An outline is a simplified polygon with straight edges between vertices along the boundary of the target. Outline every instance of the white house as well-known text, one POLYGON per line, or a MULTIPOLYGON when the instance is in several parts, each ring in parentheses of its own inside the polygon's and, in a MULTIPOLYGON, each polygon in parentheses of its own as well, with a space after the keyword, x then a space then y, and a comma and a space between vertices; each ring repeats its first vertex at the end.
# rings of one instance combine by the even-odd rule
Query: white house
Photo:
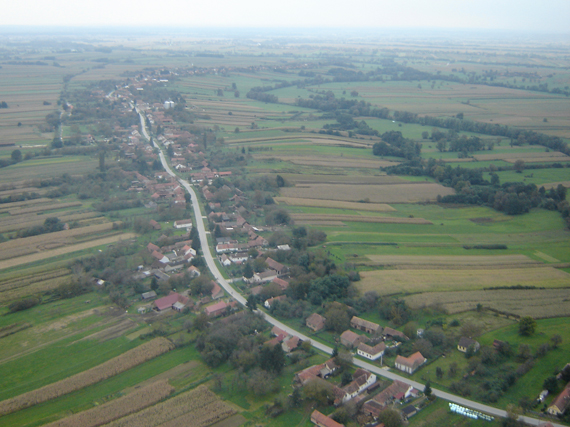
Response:
POLYGON ((364 343, 359 344, 357 348, 357 354, 370 360, 376 360, 384 354, 386 347, 385 343, 382 342, 372 347, 364 343))
POLYGON ((173 226, 178 229, 182 228, 186 228, 188 229, 192 227, 192 220, 190 219, 184 219, 186 220, 182 220, 174 221, 174 222, 173 226))

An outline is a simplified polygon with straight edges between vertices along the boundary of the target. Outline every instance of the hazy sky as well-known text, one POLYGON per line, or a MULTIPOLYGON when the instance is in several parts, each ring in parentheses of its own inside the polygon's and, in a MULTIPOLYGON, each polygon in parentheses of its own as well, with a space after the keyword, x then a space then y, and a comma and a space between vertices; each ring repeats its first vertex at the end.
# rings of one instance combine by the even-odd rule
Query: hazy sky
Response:
POLYGON ((85 25, 138 26, 142 25, 204 27, 284 27, 411 28, 490 29, 521 30, 531 32, 570 32, 570 0, 351 0, 288 0, 284 1, 258 0, 166 0, 12 0, 4 2, 0 16, 0 25, 47 25, 64 26, 85 25))

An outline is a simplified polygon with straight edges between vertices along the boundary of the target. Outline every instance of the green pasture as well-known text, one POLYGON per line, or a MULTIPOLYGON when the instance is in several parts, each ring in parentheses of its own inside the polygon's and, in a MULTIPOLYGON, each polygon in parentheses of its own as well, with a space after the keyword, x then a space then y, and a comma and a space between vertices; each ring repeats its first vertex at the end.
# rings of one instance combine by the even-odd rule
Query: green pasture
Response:
MULTIPOLYGON (((544 169, 526 169, 521 174, 513 170, 507 171, 500 171, 494 172, 500 177, 500 183, 511 182, 523 182, 527 184, 535 184, 538 186, 549 183, 557 182, 570 181, 570 168, 548 168, 544 169)), ((490 180, 490 173, 483 173, 484 178, 490 180)))
POLYGON ((15 181, 20 179, 24 176, 28 179, 53 177, 60 176, 65 173, 72 175, 77 174, 84 174, 95 170, 98 166, 98 160, 84 156, 66 156, 64 157, 57 157, 37 158, 25 161, 0 169, 0 180, 10 180, 15 181))

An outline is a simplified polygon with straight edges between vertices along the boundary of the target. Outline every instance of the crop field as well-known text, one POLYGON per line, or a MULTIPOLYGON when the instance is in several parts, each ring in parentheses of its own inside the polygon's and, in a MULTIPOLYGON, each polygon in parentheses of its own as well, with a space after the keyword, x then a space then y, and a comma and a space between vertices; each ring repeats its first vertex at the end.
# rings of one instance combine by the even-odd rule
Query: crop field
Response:
POLYGON ((541 289, 519 290, 515 289, 495 290, 434 292, 413 295, 404 298, 407 304, 413 309, 435 306, 441 307, 451 314, 472 310, 476 308, 477 304, 506 313, 522 316, 530 316, 536 319, 554 317, 563 317, 568 315, 568 305, 570 301, 570 288, 561 289, 541 289))
MULTIPOLYGON (((570 168, 549 168, 547 169, 540 169, 526 170, 521 174, 514 171, 500 171, 496 172, 500 179, 500 182, 518 182, 522 181, 528 184, 533 183, 540 187, 541 186, 552 186, 556 187, 559 183, 569 187, 568 183, 570 180, 570 168)), ((483 173, 484 179, 490 179, 489 173, 483 173)))
POLYGON ((166 379, 161 381, 157 381, 146 386, 138 388, 132 392, 124 396, 101 405, 54 422, 45 425, 48 427, 95 427, 103 425, 123 417, 142 410, 147 407, 155 404, 167 397, 174 391, 174 387, 170 386, 166 379))
POLYGON ((395 162, 378 159, 379 160, 373 160, 355 159, 348 157, 316 157, 294 156, 274 156, 256 155, 255 158, 259 160, 278 158, 283 161, 290 162, 297 165, 320 166, 334 167, 355 168, 364 168, 377 169, 381 167, 393 166, 400 163, 395 162))
POLYGON ((44 158, 28 160, 0 169, 0 180, 9 182, 18 180, 25 176, 29 179, 54 177, 67 173, 71 175, 82 174, 95 171, 98 165, 98 161, 92 158, 84 156, 64 156, 66 157, 44 158))
POLYGON ((281 195, 285 197, 335 200, 355 202, 366 199, 374 203, 410 203, 432 201, 436 199, 438 195, 445 196, 445 195, 454 194, 454 190, 435 183, 419 183, 411 183, 392 185, 360 185, 362 186, 339 184, 309 184, 297 185, 294 187, 285 187, 280 190, 281 195))
POLYGON ((545 152, 539 154, 530 152, 528 153, 507 153, 485 154, 475 154, 473 157, 477 160, 481 161, 496 160, 503 160, 510 163, 514 163, 517 160, 522 160, 529 163, 554 162, 563 162, 570 161, 570 157, 560 152, 552 151, 547 153, 545 152))
MULTIPOLYGON (((25 228, 43 225, 46 219, 55 216, 54 212, 47 214, 32 214, 19 216, 15 218, 7 216, 4 217, 0 217, 0 233, 15 231, 25 228)), ((75 221, 79 221, 93 218, 101 216, 101 214, 97 212, 84 212, 81 210, 72 210, 70 211, 58 212, 57 216, 62 222, 75 221)))
POLYGON ((126 233, 118 232, 118 234, 107 237, 87 241, 82 243, 74 244, 54 249, 46 250, 35 254, 16 257, 2 262, 2 268, 8 268, 30 263, 58 256, 80 251, 121 241, 137 237, 136 233, 126 233))
POLYGON ((91 240, 100 237, 113 229, 113 223, 104 223, 50 233, 29 237, 14 239, 6 242, 0 243, 0 260, 4 260, 42 251, 53 249, 87 240, 91 240))
POLYGON ((444 256, 420 255, 416 256, 396 255, 368 255, 368 258, 377 265, 405 267, 420 266, 428 266, 455 267, 459 268, 468 267, 490 267, 495 266, 499 267, 512 266, 534 266, 542 264, 538 261, 531 259, 524 255, 501 255, 485 256, 481 255, 477 256, 444 256))
POLYGON ((388 175, 355 175, 317 174, 296 174, 284 173, 280 175, 288 182, 294 184, 330 183, 362 185, 373 185, 396 184, 400 184, 410 182, 398 176, 388 175))
POLYGON ((285 197, 275 197, 274 200, 278 203, 282 203, 291 206, 298 206, 317 207, 332 208, 362 211, 385 212, 393 212, 397 210, 387 204, 367 203, 363 203, 345 202, 332 200, 312 199, 308 199, 285 197))
POLYGON ((371 216, 353 215, 322 214, 309 214, 293 213, 290 217, 296 221, 339 221, 358 222, 375 223, 398 224, 434 224, 422 218, 412 218, 390 217, 371 216))
POLYGON ((156 338, 152 340, 124 353, 121 355, 98 366, 65 379, 7 400, 0 402, 0 415, 8 414, 55 398, 83 388, 111 377, 138 365, 173 349, 174 345, 165 338, 156 338))
POLYGON ((463 290, 479 290, 486 288, 500 286, 530 286, 550 288, 560 288, 567 287, 570 282, 570 274, 551 267, 529 268, 465 269, 459 270, 437 269, 421 269, 366 271, 361 273, 362 281, 355 283, 360 292, 375 291, 382 295, 424 292, 439 292, 463 290))
POLYGON ((223 402, 212 392, 205 386, 199 386, 198 388, 174 397, 156 405, 136 413, 110 423, 107 427, 156 427, 160 426, 169 427, 184 427, 190 425, 194 427, 207 427, 234 414, 236 412, 223 402))
POLYGON ((43 273, 32 279, 28 276, 22 279, 11 281, 2 281, 0 284, 0 304, 27 296, 37 294, 55 289, 62 284, 69 282, 70 277, 71 277, 66 269, 61 269, 62 273, 58 272, 43 273))

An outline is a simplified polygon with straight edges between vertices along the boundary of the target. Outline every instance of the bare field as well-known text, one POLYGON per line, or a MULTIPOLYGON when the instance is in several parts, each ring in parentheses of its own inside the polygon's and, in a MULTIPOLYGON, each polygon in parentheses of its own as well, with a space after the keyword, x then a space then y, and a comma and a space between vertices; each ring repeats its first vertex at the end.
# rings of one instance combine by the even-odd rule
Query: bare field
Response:
POLYGON ((558 185, 562 185, 567 188, 570 188, 570 181, 559 181, 561 182, 557 182, 551 183, 538 185, 538 187, 544 186, 547 190, 552 188, 556 188, 558 185))
POLYGON ((347 201, 356 202, 367 199, 371 202, 376 203, 410 203, 430 201, 435 201, 438 195, 444 196, 454 194, 454 190, 435 183, 416 182, 418 183, 412 183, 392 185, 358 185, 332 184, 316 184, 298 185, 294 187, 285 187, 280 190, 282 196, 287 197, 313 199, 321 199, 347 201))
POLYGON ((433 223, 422 218, 392 217, 363 216, 359 215, 321 214, 304 214, 292 213, 291 216, 295 221, 316 221, 323 220, 328 221, 348 221, 355 222, 378 223, 407 224, 433 224, 433 223))
POLYGON ((59 247, 77 243, 77 237, 86 236, 93 234, 103 233, 112 230, 114 223, 105 223, 103 224, 93 225, 34 236, 23 238, 14 239, 0 244, 0 261, 50 249, 55 249, 59 247))
MULTIPOLYGON (((25 228, 41 225, 43 225, 46 219, 54 216, 54 214, 29 214, 16 217, 6 217, 0 219, 0 233, 19 230, 25 228)), ((78 211, 70 211, 68 212, 58 212, 57 217, 63 222, 68 222, 70 221, 87 219, 101 216, 101 214, 97 212, 89 212, 75 213, 78 211)))
POLYGON ((93 240, 86 242, 46 251, 40 253, 13 258, 2 262, 0 268, 8 268, 20 265, 34 262, 61 255, 112 243, 122 240, 124 240, 136 237, 137 235, 133 233, 119 233, 119 234, 109 237, 93 240))
POLYGON ((362 280, 355 285, 363 292, 375 291, 382 295, 401 293, 434 292, 465 290, 480 290, 484 288, 500 286, 514 286, 518 285, 551 288, 558 288, 570 286, 570 274, 551 267, 538 267, 534 268, 516 268, 494 269, 487 271, 483 269, 465 269, 461 270, 433 269, 390 270, 366 271, 361 273, 362 280))
POLYGON ((311 175, 305 174, 293 174, 281 173, 280 175, 287 181, 294 184, 307 184, 322 183, 332 184, 334 183, 350 185, 379 185, 402 184, 409 183, 409 181, 394 175, 379 175, 371 176, 328 174, 311 175))
POLYGON ((153 406, 136 413, 110 423, 107 427, 154 427, 158 426, 171 427, 205 427, 229 417, 236 412, 223 402, 212 392, 206 386, 202 385, 195 389, 179 395, 153 406))
POLYGON ((401 266, 416 265, 421 266, 425 265, 432 266, 455 266, 459 267, 480 266, 502 266, 509 265, 513 266, 520 265, 541 265, 542 263, 534 260, 524 255, 510 255, 488 256, 443 256, 415 255, 411 256, 401 255, 366 255, 370 260, 376 264, 388 266, 401 266))
POLYGON ((449 292, 435 292, 412 295, 404 298, 410 308, 415 309, 437 305, 443 307, 449 314, 472 310, 479 304, 497 310, 522 316, 530 316, 534 318, 564 317, 569 315, 570 288, 558 289, 510 290, 492 290, 449 292))
POLYGON ((275 197, 274 200, 278 203, 284 203, 291 206, 298 206, 317 207, 330 208, 347 209, 361 211, 388 212, 393 212, 397 210, 387 204, 367 203, 344 202, 333 200, 311 199, 307 199, 287 197, 275 197))
POLYGON ((97 427, 141 410, 156 403, 170 395, 174 391, 173 387, 169 385, 167 380, 162 380, 137 389, 131 393, 101 405, 54 422, 45 425, 48 427, 97 427))
POLYGON ((0 415, 11 413, 58 397, 97 383, 141 364, 173 349, 175 345, 165 338, 160 337, 145 343, 93 368, 54 383, 1 402, 0 403, 0 415))

